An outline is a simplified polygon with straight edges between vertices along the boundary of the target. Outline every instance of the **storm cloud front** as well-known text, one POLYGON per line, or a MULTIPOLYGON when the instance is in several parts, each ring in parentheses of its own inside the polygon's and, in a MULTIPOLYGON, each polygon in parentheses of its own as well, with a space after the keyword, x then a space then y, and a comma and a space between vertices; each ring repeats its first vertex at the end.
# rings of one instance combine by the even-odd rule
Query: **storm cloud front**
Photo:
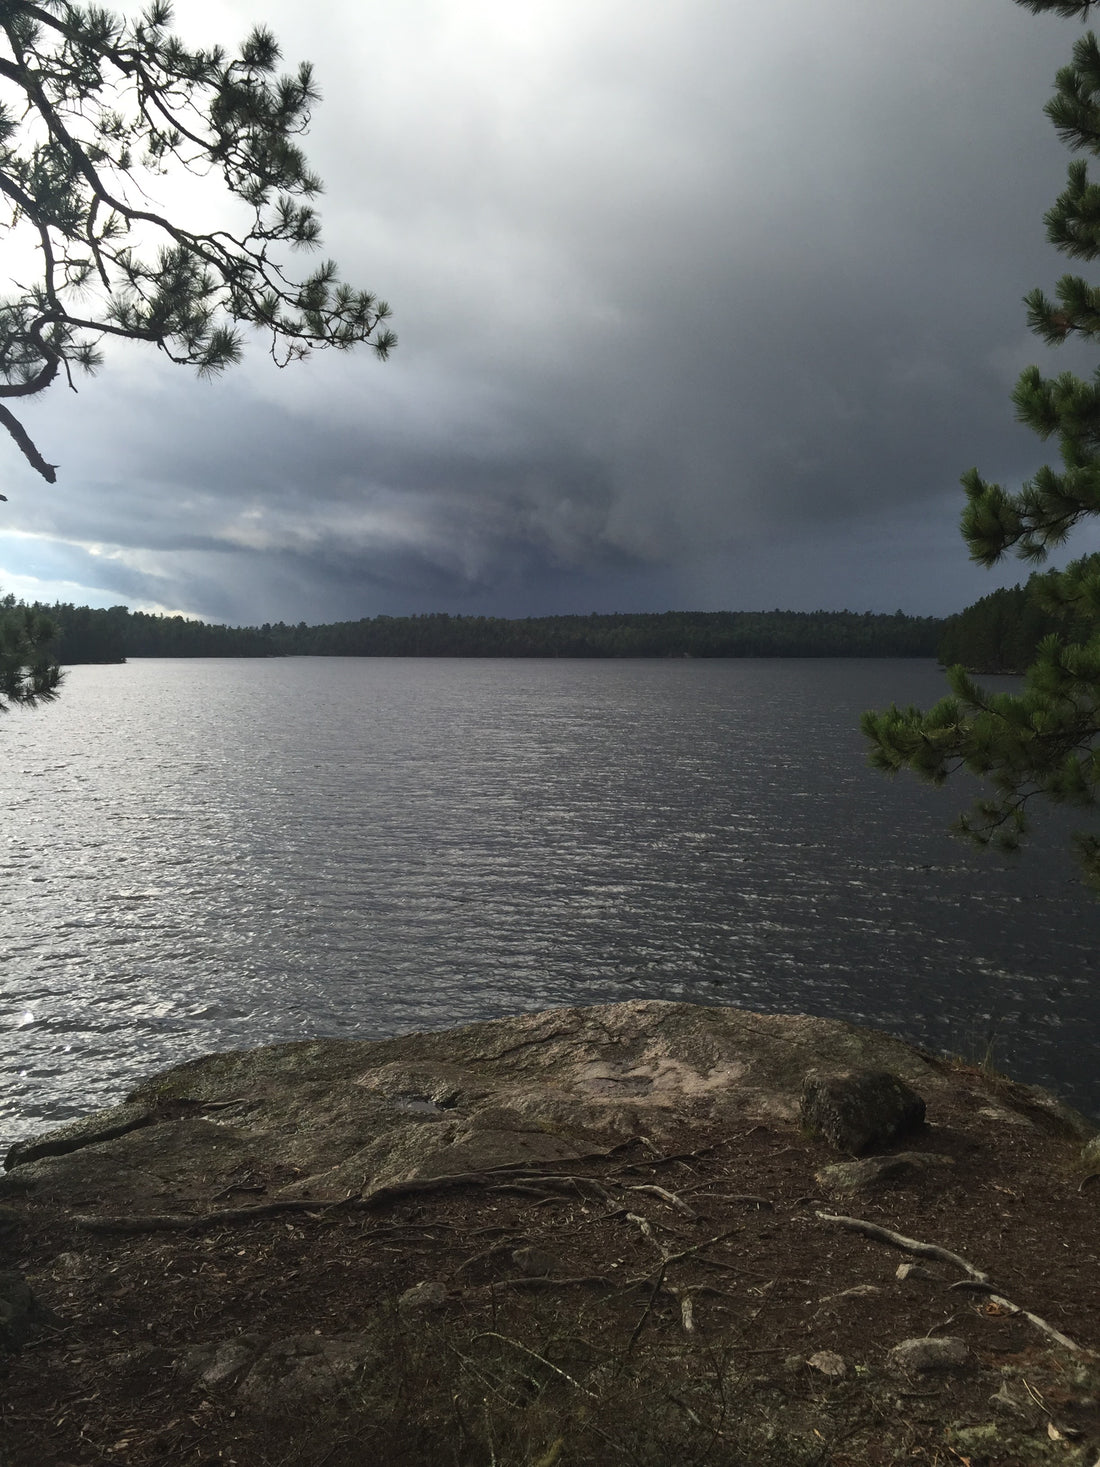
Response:
POLYGON ((236 41, 260 18, 279 36, 288 65, 312 59, 324 94, 306 148, 323 179, 324 244, 348 279, 389 299, 401 342, 391 362, 334 353, 279 371, 256 341, 240 368, 207 383, 137 347, 110 348, 99 375, 31 403, 26 424, 60 475, 46 486, 7 442, 1 459, 0 586, 30 598, 171 610, 234 623, 333 619, 439 610, 505 615, 622 610, 820 608, 945 613, 1027 573, 1014 561, 992 575, 970 564, 957 531, 960 474, 971 465, 1014 485, 1044 461, 1044 446, 1014 423, 1009 393, 1022 366, 1080 367, 1027 334, 1021 296, 1068 268, 1046 241, 1042 216, 1062 187, 1068 157, 1041 110, 1081 28, 999 0, 926 0, 918 7, 883 6, 880 0, 687 1, 676 7, 605 0, 473 0, 460 8, 435 0, 336 1, 321 7, 193 2, 179 8, 188 41, 236 41))

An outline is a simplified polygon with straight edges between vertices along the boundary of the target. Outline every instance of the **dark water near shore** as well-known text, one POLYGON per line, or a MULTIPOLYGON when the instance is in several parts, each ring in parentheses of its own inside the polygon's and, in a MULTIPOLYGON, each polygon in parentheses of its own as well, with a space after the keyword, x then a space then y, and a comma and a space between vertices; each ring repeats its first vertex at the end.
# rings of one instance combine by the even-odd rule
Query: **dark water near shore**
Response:
POLYGON ((139 1076, 209 1050, 312 1035, 376 1037, 552 1005, 656 997, 833 1015, 889 1029, 930 1047, 979 1055, 992 1037, 999 1064, 1099 1115, 1100 907, 1080 886, 1058 830, 1045 833, 1014 866, 972 852, 945 832, 964 795, 886 779, 864 768, 858 711, 894 701, 928 704, 943 692, 935 665, 900 661, 554 662, 295 659, 282 661, 152 661, 74 670, 56 707, 0 721, 0 1141, 119 1099, 139 1076))

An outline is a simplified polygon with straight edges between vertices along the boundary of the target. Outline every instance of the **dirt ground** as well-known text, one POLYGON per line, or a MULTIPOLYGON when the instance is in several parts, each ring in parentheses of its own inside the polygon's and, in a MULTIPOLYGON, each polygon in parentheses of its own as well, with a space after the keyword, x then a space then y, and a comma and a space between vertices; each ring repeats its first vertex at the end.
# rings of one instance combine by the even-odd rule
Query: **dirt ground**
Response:
MULTIPOLYGON (((22 1223, 3 1238, 7 1267, 22 1270, 54 1318, 5 1363, 0 1449, 2 1467, 171 1464, 175 1467, 350 1467, 354 1464, 526 1467, 632 1464, 859 1467, 898 1462, 1003 1467, 1052 1462, 1094 1467, 1100 1456, 1100 1181, 1079 1165, 1080 1148, 1007 1083, 1002 1092, 1029 1123, 1010 1126, 982 1114, 989 1082, 975 1074, 953 1109, 899 1149, 945 1155, 955 1163, 886 1190, 838 1197, 814 1177, 837 1156, 790 1125, 754 1125, 735 1135, 687 1129, 676 1148, 635 1141, 604 1158, 485 1174, 364 1205, 345 1204, 229 1222, 206 1219, 186 1230, 91 1231, 58 1205, 14 1198, 22 1223), (890 1362, 891 1347, 915 1337, 962 1340, 969 1354, 955 1369, 901 1370, 890 1362), (820 1216, 854 1217, 955 1253, 991 1278, 983 1291, 959 1265, 922 1256, 820 1216), (1064 1348, 1010 1305, 1021 1305, 1083 1348, 1064 1348)), ((245 1174, 210 1204, 213 1210, 261 1205, 277 1179, 245 1174)))

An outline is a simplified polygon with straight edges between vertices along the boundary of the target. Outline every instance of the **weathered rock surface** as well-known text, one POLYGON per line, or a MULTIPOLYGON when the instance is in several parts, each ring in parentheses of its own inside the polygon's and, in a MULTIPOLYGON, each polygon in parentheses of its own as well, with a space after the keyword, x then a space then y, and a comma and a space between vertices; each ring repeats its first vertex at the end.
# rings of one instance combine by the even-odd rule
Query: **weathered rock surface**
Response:
MULTIPOLYGON (((811 1108, 820 1125, 856 1150, 875 1138, 837 1129, 826 1113, 842 1073, 877 1076, 873 1088, 908 1125, 959 1089, 949 1066, 887 1035, 838 1021, 655 1001, 613 1005, 558 1009, 382 1041, 324 1040, 299 1042, 211 1055, 152 1077, 121 1106, 20 1144, 8 1153, 0 1193, 56 1197, 71 1210, 137 1214, 202 1211, 281 1199, 342 1200, 411 1181, 604 1154, 640 1136, 658 1144, 691 1126, 743 1126, 805 1118, 808 1071, 823 1077, 811 1108)), ((1033 1112, 1053 1115, 1058 1105, 1040 1092, 1027 1092, 1033 1112)), ((1018 1109, 1003 1104, 1005 1120, 1032 1124, 1018 1109)))
POLYGON ((180 1361, 177 1369, 182 1378, 208 1389, 220 1387, 232 1390, 240 1407, 252 1412, 287 1414, 347 1388, 370 1362, 378 1360, 378 1344, 365 1334, 328 1336, 315 1332, 304 1332, 267 1342, 259 1334, 245 1333, 219 1343, 196 1348, 180 1361))
POLYGON ((245 1333, 231 1339, 210 1345, 196 1347, 188 1352, 179 1363, 179 1373, 187 1380, 211 1387, 238 1380, 250 1369, 264 1348, 263 1338, 260 1334, 245 1333))

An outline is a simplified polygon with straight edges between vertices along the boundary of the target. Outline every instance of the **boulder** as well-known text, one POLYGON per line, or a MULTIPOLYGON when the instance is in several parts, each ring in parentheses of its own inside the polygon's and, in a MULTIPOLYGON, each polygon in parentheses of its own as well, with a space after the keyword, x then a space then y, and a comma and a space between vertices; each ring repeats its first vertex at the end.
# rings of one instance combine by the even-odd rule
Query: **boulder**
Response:
POLYGON ((891 1145, 894 1141, 919 1129, 925 1121, 925 1100, 895 1072, 878 1069, 862 1069, 831 1073, 817 1067, 806 1075, 800 1097, 800 1117, 805 1130, 826 1140, 838 1151, 855 1156, 891 1145))

